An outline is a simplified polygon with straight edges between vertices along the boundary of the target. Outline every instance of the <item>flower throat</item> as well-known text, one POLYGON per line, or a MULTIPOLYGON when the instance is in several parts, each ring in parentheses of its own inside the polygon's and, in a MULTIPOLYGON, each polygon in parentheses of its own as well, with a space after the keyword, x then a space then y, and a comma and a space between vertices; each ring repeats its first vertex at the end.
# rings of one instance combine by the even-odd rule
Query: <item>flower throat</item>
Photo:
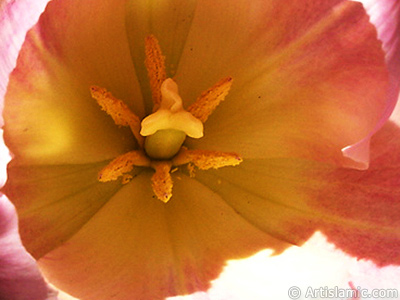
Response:
POLYGON ((106 113, 111 116, 117 126, 129 126, 139 145, 139 150, 134 150, 118 156, 99 172, 98 177, 99 182, 107 182, 121 178, 124 185, 134 178, 129 174, 135 167, 151 167, 155 172, 151 178, 153 190, 158 199, 166 203, 172 196, 173 183, 171 173, 182 165, 187 165, 190 176, 194 177, 195 167, 201 170, 216 169, 226 166, 235 166, 242 162, 242 158, 237 153, 189 149, 182 145, 187 137, 197 139, 203 137, 203 125, 218 105, 225 99, 232 85, 232 78, 228 77, 221 80, 212 87, 201 94, 194 103, 185 110, 178 90, 178 86, 172 78, 166 78, 165 59, 155 36, 151 35, 145 38, 145 52, 146 56, 145 63, 151 88, 153 104, 153 113, 141 120, 128 107, 124 102, 116 98, 105 89, 97 86, 90 86, 91 95, 106 113))

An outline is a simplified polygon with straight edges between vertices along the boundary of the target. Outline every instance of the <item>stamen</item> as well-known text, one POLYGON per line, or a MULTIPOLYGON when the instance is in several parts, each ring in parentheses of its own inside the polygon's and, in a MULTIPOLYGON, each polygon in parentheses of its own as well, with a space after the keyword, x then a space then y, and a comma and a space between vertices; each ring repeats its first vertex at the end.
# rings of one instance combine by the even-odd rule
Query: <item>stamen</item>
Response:
POLYGON ((210 151, 204 150, 189 150, 182 145, 186 137, 199 138, 203 137, 203 124, 228 94, 232 84, 232 78, 228 77, 221 80, 208 90, 204 91, 186 111, 183 107, 182 100, 178 92, 178 86, 173 79, 166 77, 165 58, 162 53, 158 40, 152 35, 145 38, 145 63, 151 88, 153 104, 153 113, 140 121, 124 102, 114 97, 106 89, 91 85, 91 93, 103 110, 109 114, 117 125, 130 127, 141 148, 118 156, 99 172, 98 181, 103 182, 112 181, 122 177, 121 184, 126 184, 134 178, 130 173, 135 166, 153 168, 155 172, 151 178, 153 191, 157 198, 167 204, 172 196, 173 183, 171 173, 176 172, 181 165, 187 165, 190 176, 194 177, 196 168, 201 170, 216 169, 227 166, 235 166, 241 163, 242 159, 238 154, 231 152, 210 151))
MULTIPOLYGON (((99 182, 106 182, 116 180, 121 176, 133 170, 133 166, 137 166, 150 167, 151 163, 147 156, 141 151, 134 150, 136 151, 131 151, 121 155, 117 157, 113 160, 105 167, 99 172, 98 177, 99 182)), ((126 177, 126 175, 123 179, 124 183, 128 183, 127 179, 131 178, 133 177, 126 177)))
POLYGON ((173 183, 170 172, 172 165, 171 161, 159 161, 152 163, 152 167, 155 171, 155 172, 151 179, 152 181, 152 187, 154 192, 158 199, 165 203, 169 201, 172 196, 172 191, 173 183))
POLYGON ((206 150, 189 150, 183 147, 180 152, 172 161, 174 166, 177 166, 189 163, 189 171, 192 169, 191 173, 193 172, 193 168, 190 164, 193 164, 201 170, 206 170, 212 168, 216 169, 227 166, 235 166, 239 164, 243 161, 241 157, 238 154, 231 152, 210 151, 206 150))
POLYGON ((191 113, 195 117, 204 123, 212 113, 215 109, 225 98, 229 92, 233 81, 231 77, 228 77, 221 80, 209 89, 203 92, 200 96, 193 104, 188 107, 187 111, 191 113))
POLYGON ((151 35, 146 37, 145 42, 145 64, 148 74, 148 76, 152 93, 153 105, 153 112, 159 108, 161 101, 161 84, 165 81, 166 77, 165 58, 162 54, 158 41, 153 35, 151 35))
POLYGON ((114 121, 116 125, 123 126, 129 126, 140 146, 142 146, 144 140, 140 133, 141 124, 140 120, 129 108, 124 102, 116 98, 109 92, 105 89, 97 86, 91 86, 90 89, 92 96, 106 113, 111 116, 114 121))

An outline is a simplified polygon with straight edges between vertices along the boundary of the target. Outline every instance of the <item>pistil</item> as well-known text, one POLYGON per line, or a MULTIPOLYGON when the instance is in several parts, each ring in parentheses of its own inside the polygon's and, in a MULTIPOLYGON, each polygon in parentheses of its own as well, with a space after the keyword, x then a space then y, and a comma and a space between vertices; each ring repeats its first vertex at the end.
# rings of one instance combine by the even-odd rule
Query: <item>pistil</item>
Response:
POLYGON ((182 100, 178 93, 178 89, 177 85, 172 79, 168 78, 161 84, 161 93, 162 99, 158 110, 144 119, 141 124, 141 129, 140 134, 147 137, 144 147, 147 154, 154 159, 170 159, 178 153, 186 137, 199 138, 203 137, 203 123, 190 113, 183 109, 182 100))

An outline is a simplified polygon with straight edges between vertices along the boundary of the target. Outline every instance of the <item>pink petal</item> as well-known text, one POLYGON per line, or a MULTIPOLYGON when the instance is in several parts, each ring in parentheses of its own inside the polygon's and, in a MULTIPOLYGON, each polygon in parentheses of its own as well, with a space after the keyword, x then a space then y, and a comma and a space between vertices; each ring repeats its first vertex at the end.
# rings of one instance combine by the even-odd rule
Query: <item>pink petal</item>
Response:
MULTIPOLYGON (((40 0, 34 1, 24 0, 14 1, 4 0, 0 5, 0 75, 0 99, 3 99, 9 79, 9 74, 15 66, 18 54, 26 33, 28 29, 34 25, 49 0, 40 0)), ((0 101, 0 111, 2 111, 3 101, 0 101)), ((2 118, 0 118, 0 127, 3 123, 2 118)))
POLYGON ((259 228, 280 239, 300 245, 316 230, 321 231, 339 248, 355 257, 374 261, 377 265, 400 264, 400 204, 398 200, 400 196, 399 182, 400 156, 400 129, 390 122, 373 138, 371 146, 372 153, 371 166, 368 171, 362 171, 337 168, 327 165, 293 159, 246 160, 239 166, 231 170, 223 169, 216 171, 199 172, 195 178, 215 192, 234 208, 241 216, 259 228))
POLYGON ((400 204, 398 200, 400 196, 399 186, 400 152, 400 128, 389 121, 373 138, 371 144, 371 164, 369 170, 364 172, 339 169, 327 172, 318 173, 314 174, 321 179, 321 190, 313 194, 313 199, 309 204, 317 210, 328 212, 333 220, 342 220, 342 222, 327 222, 321 226, 321 230, 326 233, 330 241, 347 252, 359 258, 365 258, 373 260, 377 265, 400 264, 400 204), (346 225, 349 221, 354 222, 353 226, 346 225))
MULTIPOLYGON (((0 227, 0 261, 0 298, 5 299, 47 299, 48 288, 35 263, 31 257, 25 250, 22 245, 18 234, 16 213, 11 203, 3 196, 0 199, 0 220, 2 220, 0 227)), ((26 32, 36 21, 48 1, 10 1, 9 3, 3 2, 0 14, 0 39, 2 42, 0 48, 0 98, 3 99, 8 81, 9 74, 15 66, 18 53, 24 39, 26 32)), ((6 152, 2 152, 2 160, 5 159, 6 152)), ((2 112, 3 101, 0 102, 0 109, 2 112)), ((2 126, 2 117, 0 122, 2 126)))
POLYGON ((227 2, 203 1, 199 2, 176 75, 182 97, 188 103, 194 100, 200 93, 223 77, 232 76, 234 81, 231 92, 205 124, 205 138, 189 142, 191 147, 237 152, 249 159, 256 159, 276 157, 301 157, 343 165, 346 161, 341 154, 341 149, 362 139, 372 130, 380 119, 386 105, 388 77, 381 44, 377 39, 375 29, 368 21, 368 17, 360 3, 341 1, 308 1, 304 2, 292 1, 242 1, 227 2))
POLYGON ((371 136, 377 132, 382 127, 389 117, 395 106, 399 95, 400 79, 400 2, 396 0, 360 0, 365 6, 369 15, 371 16, 371 22, 377 27, 379 39, 383 42, 383 48, 386 54, 386 62, 388 66, 389 74, 389 84, 386 108, 382 115, 380 120, 372 131, 363 139, 357 143, 342 149, 343 155, 361 163, 359 168, 364 169, 369 167, 369 145, 371 136))
POLYGON ((17 216, 14 208, 10 202, 2 195, 0 198, 0 299, 27 300, 35 299, 39 300, 48 298, 50 291, 37 267, 36 263, 22 245, 18 233, 17 216))
MULTIPOLYGON (((55 295, 47 285, 37 267, 35 262, 22 245, 18 232, 17 218, 15 210, 12 204, 8 201, 6 197, 0 196, 0 299, 26 300, 35 299, 55 299, 55 295)), ((26 32, 36 21, 48 1, 5 1, 1 2, 0 17, 0 99, 3 99, 8 82, 9 74, 15 66, 18 53, 24 39, 26 32)), ((1 165, 6 164, 8 155, 1 137, 1 165)), ((3 101, 0 101, 0 111, 2 111, 3 101)), ((4 185, 2 173, 0 186, 4 185)), ((4 120, 0 117, 0 126, 4 120)))

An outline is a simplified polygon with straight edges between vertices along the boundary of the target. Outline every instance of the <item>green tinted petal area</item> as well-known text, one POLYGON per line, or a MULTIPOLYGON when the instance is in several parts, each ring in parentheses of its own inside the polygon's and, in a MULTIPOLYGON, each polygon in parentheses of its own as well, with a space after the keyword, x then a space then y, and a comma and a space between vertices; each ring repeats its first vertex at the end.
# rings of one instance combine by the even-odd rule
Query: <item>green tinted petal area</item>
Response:
POLYGON ((8 170, 9 178, 4 189, 5 194, 12 200, 18 211, 20 232, 24 246, 35 258, 39 258, 48 252, 66 242, 90 220, 117 191, 122 184, 118 181, 107 183, 100 183, 97 179, 97 173, 109 161, 100 163, 75 165, 51 165, 29 166, 18 166, 12 161, 9 165, 8 170))
POLYGON ((318 217, 306 204, 308 197, 303 190, 308 181, 300 176, 306 165, 295 160, 279 159, 245 159, 240 165, 233 168, 224 168, 197 172, 195 178, 209 188, 227 202, 238 214, 256 227, 269 234, 290 243, 300 245, 313 233, 318 217))
POLYGON ((187 36, 191 27, 192 20, 194 16, 198 0, 127 0, 126 21, 126 30, 132 59, 134 63, 138 79, 142 88, 147 115, 152 112, 152 106, 150 88, 146 69, 144 64, 145 58, 144 44, 145 38, 152 33, 159 41, 162 52, 166 59, 165 64, 167 71, 167 77, 173 77, 177 69, 187 36))
POLYGON ((118 128, 110 117, 102 111, 90 94, 89 86, 98 85, 106 88, 123 101, 139 116, 143 116, 143 106, 141 94, 130 55, 125 33, 124 12, 125 6, 123 1, 102 2, 88 1, 71 4, 69 0, 61 0, 49 4, 38 23, 28 34, 19 56, 16 68, 11 75, 4 106, 5 142, 20 164, 82 164, 110 159, 137 146, 129 129, 118 128))

